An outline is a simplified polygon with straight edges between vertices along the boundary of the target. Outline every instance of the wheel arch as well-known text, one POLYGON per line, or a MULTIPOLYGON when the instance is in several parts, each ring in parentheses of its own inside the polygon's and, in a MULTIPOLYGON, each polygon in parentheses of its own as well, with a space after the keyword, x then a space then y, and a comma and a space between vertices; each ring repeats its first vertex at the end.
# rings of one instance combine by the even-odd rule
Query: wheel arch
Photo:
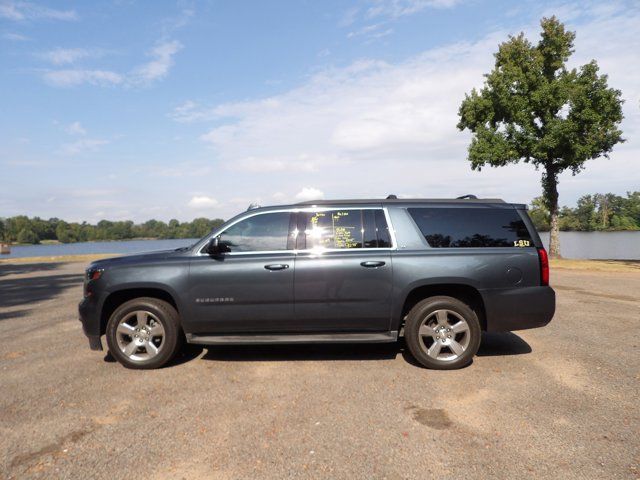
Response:
POLYGON ((105 299, 102 306, 100 320, 100 335, 105 334, 106 330, 106 326, 112 314, 119 306, 128 301, 136 298, 145 297, 156 298, 165 301, 174 307, 179 315, 181 310, 175 295, 165 288, 157 286, 140 286, 136 287, 130 287, 124 288, 111 292, 105 299))
POLYGON ((487 331, 487 324, 486 311, 484 301, 480 291, 475 287, 467 283, 446 282, 444 283, 432 283, 412 286, 402 297, 403 299, 395 319, 398 330, 404 325, 404 320, 409 311, 420 301, 430 297, 439 296, 447 296, 455 298, 467 304, 471 309, 475 311, 483 331, 487 331))

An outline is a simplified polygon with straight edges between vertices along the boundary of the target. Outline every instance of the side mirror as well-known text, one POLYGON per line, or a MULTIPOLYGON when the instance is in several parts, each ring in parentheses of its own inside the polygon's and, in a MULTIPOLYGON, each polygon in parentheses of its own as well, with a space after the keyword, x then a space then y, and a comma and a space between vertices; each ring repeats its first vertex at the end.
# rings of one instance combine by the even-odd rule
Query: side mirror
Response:
POLYGON ((220 242, 219 236, 214 236, 216 237, 212 237, 208 244, 207 248, 207 252, 211 255, 218 255, 222 253, 229 252, 230 250, 226 244, 220 242))

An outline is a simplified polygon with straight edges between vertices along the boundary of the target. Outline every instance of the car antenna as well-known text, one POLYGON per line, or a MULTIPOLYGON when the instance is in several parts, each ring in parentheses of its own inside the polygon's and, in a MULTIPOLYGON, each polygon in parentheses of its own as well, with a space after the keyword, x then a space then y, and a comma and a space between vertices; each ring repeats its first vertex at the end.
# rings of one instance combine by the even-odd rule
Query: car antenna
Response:
POLYGON ((260 205, 257 203, 250 203, 247 209, 247 211, 255 209, 260 208, 260 205))
POLYGON ((472 194, 467 194, 458 197, 455 199, 477 199, 478 197, 472 194))
POLYGON ((388 199, 394 199, 394 200, 398 198, 395 194, 390 194, 385 198, 388 199))

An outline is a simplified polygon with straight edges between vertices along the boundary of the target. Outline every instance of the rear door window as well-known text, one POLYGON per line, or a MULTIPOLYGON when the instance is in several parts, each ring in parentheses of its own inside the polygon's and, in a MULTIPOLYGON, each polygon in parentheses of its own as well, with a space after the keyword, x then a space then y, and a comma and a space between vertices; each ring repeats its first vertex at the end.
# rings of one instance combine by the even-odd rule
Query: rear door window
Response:
POLYGON ((335 209, 308 213, 304 233, 305 246, 299 248, 315 249, 350 249, 373 248, 387 248, 391 247, 390 235, 383 209, 335 209))
POLYGON ((408 208, 409 213, 419 228, 427 242, 432 248, 470 248, 505 247, 534 247, 531 236, 519 214, 515 209, 507 208, 408 208))

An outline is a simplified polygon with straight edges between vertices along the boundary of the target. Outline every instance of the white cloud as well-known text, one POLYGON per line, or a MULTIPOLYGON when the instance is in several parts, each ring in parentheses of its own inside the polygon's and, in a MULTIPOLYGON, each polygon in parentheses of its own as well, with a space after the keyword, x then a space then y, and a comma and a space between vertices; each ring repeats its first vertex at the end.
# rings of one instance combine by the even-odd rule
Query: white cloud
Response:
POLYGON ((106 70, 74 69, 65 69, 61 70, 48 71, 44 73, 44 78, 50 85, 61 87, 66 87, 77 86, 85 83, 93 85, 106 86, 121 84, 124 80, 123 76, 115 72, 106 70))
MULTIPOLYGON (((102 69, 71 68, 55 70, 44 70, 43 77, 47 83, 53 86, 64 87, 70 87, 85 84, 100 86, 111 86, 115 85, 130 86, 144 86, 166 77, 174 62, 173 56, 183 47, 178 41, 165 41, 155 46, 148 54, 152 60, 136 67, 127 73, 120 73, 115 71, 102 69)), ((91 50, 80 48, 58 48, 39 54, 42 58, 57 66, 73 64, 82 59, 101 56, 105 52, 98 50, 91 50)))
POLYGON ((24 35, 16 33, 11 32, 7 32, 2 35, 4 39, 16 42, 21 42, 28 41, 31 39, 30 38, 24 35))
POLYGON ((76 121, 67 126, 65 129, 66 132, 71 135, 86 135, 86 130, 82 126, 80 122, 76 121))
MULTIPOLYGON (((241 171, 253 173, 267 172, 316 172, 322 167, 327 167, 333 165, 345 165, 349 163, 348 159, 303 153, 293 157, 278 156, 276 157, 254 156, 239 159, 229 164, 226 168, 233 171, 241 171)), ((206 135, 202 138, 207 139, 206 135)))
POLYGON ((60 65, 71 64, 83 58, 91 56, 91 54, 88 50, 81 48, 57 48, 41 53, 40 56, 47 61, 55 65, 60 65))
POLYGON ((171 167, 164 167, 153 164, 150 170, 151 175, 173 178, 194 177, 202 178, 207 176, 214 172, 213 166, 206 164, 200 164, 192 162, 180 162, 178 163, 173 163, 171 167))
POLYGON ((62 146, 62 153, 69 155, 76 155, 90 151, 90 152, 97 151, 100 147, 109 143, 107 140, 97 139, 82 139, 71 143, 67 143, 62 146))
POLYGON ((338 26, 342 27, 346 27, 352 25, 357 19, 360 11, 357 7, 352 7, 345 12, 342 16, 338 24, 338 26))
POLYGON ((296 195, 295 197, 300 200, 319 200, 324 198, 324 193, 320 190, 316 188, 312 187, 303 187, 296 195))
POLYGON ((362 10, 358 8, 353 8, 346 11, 338 25, 342 27, 352 26, 357 27, 359 23, 361 26, 352 30, 347 34, 347 38, 363 37, 366 44, 393 34, 395 30, 388 26, 400 18, 418 13, 426 9, 445 9, 454 7, 463 0, 369 0, 364 2, 362 10))
POLYGON ((152 60, 138 67, 132 72, 131 79, 132 83, 148 83, 165 77, 174 63, 173 57, 178 51, 182 49, 182 43, 175 41, 167 41, 160 43, 153 48, 149 54, 152 60))
POLYGON ((347 38, 353 38, 363 36, 370 40, 381 38, 391 35, 395 31, 391 28, 386 28, 384 23, 375 24, 367 25, 357 30, 349 32, 347 35, 347 38))
POLYGON ((366 15, 371 18, 375 17, 384 16, 394 18, 410 15, 417 13, 428 8, 442 9, 446 8, 450 8, 460 3, 461 0, 372 0, 372 6, 367 10, 366 15))
POLYGON ((183 103, 175 107, 174 110, 167 115, 174 120, 181 123, 190 123, 199 121, 210 120, 215 117, 215 112, 210 109, 204 109, 197 103, 191 100, 188 100, 183 103))
POLYGON ((381 24, 370 24, 372 25, 367 25, 355 31, 350 31, 347 35, 348 38, 352 38, 357 36, 366 35, 376 31, 377 30, 383 25, 381 24))
POLYGON ((192 197, 190 201, 188 202, 188 206, 195 209, 207 208, 216 206, 218 204, 217 200, 211 197, 203 195, 197 195, 192 197))
POLYGON ((64 21, 77 20, 79 15, 73 10, 61 10, 55 9, 25 1, 20 1, 4 0, 0 5, 0 17, 16 21, 32 20, 43 19, 60 20, 64 21))
MULTIPOLYGON (((491 70, 497 45, 519 29, 494 32, 474 43, 457 43, 429 50, 399 63, 392 64, 371 60, 357 62, 346 68, 329 68, 317 73, 301 86, 272 97, 197 109, 208 112, 217 125, 200 138, 212 146, 222 164, 257 175, 270 175, 282 184, 303 184, 310 181, 329 196, 366 196, 408 191, 424 196, 451 196, 469 193, 525 202, 540 194, 540 174, 527 164, 472 172, 465 157, 470 134, 456 130, 458 108, 466 93, 483 83, 483 74, 491 70), (295 168, 305 156, 311 159, 312 168, 295 168)), ((603 72, 609 74, 609 85, 623 90, 626 118, 622 126, 627 143, 616 147, 609 161, 601 160, 590 162, 586 171, 575 177, 563 174, 560 186, 563 202, 571 203, 582 193, 605 190, 621 193, 640 184, 640 172, 634 165, 640 151, 638 144, 640 132, 640 82, 640 65, 635 52, 640 51, 640 13, 637 8, 598 14, 583 11, 580 24, 567 26, 577 31, 576 52, 573 64, 583 64, 596 57, 603 72)), ((537 20, 525 28, 527 37, 537 42, 539 30, 537 20)), ((269 196, 268 191, 256 191, 260 195, 269 196)))

